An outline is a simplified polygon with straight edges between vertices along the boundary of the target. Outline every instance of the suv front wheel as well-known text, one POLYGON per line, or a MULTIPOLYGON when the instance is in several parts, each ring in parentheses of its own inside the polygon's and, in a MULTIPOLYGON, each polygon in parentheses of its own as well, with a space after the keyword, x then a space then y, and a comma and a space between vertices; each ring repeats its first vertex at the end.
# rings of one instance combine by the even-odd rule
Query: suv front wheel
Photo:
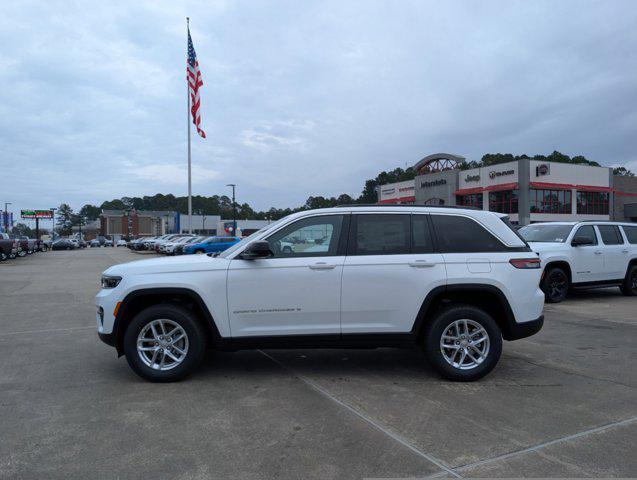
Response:
POLYGON ((425 353, 430 363, 443 377, 455 381, 472 381, 480 379, 491 371, 495 366, 500 358, 502 347, 501 331, 491 316, 481 309, 468 305, 461 305, 447 308, 439 312, 429 324, 426 331, 423 345, 425 353))
POLYGON ((637 266, 631 266, 628 270, 626 275, 624 281, 620 287, 622 294, 626 296, 637 296, 637 266))
POLYGON ((205 352, 205 333, 194 315, 190 311, 175 305, 162 304, 150 307, 137 314, 127 328, 124 337, 124 350, 126 358, 131 368, 139 375, 148 380, 156 382, 168 382, 181 380, 190 374, 202 362, 205 352))

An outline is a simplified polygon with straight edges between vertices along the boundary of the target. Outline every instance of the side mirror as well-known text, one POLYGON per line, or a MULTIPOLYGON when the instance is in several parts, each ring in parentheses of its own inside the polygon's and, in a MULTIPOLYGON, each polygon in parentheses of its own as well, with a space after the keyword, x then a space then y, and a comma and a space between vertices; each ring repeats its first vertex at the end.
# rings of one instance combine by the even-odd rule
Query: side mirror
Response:
POLYGON ((588 237, 581 236, 577 236, 575 237, 574 237, 571 243, 572 246, 579 246, 594 245, 594 242, 588 237))
POLYGON ((240 258, 246 260, 252 260, 266 258, 271 257, 273 254, 267 241, 255 241, 246 247, 246 249, 241 253, 240 258))

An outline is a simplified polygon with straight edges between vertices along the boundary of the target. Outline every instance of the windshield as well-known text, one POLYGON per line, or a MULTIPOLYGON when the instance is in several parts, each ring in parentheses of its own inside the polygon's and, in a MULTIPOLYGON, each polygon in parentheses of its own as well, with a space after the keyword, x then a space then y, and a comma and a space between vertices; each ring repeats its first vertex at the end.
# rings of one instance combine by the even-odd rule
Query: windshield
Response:
POLYGON ((518 231, 527 242, 541 242, 564 243, 569 235, 573 227, 572 225, 551 225, 547 224, 541 225, 532 225, 534 224, 523 227, 518 231))
POLYGON ((226 258, 234 252, 241 248, 251 241, 257 236, 262 234, 274 228, 283 222, 287 217, 285 217, 259 230, 244 238, 240 241, 224 251, 218 256, 222 258, 226 258))

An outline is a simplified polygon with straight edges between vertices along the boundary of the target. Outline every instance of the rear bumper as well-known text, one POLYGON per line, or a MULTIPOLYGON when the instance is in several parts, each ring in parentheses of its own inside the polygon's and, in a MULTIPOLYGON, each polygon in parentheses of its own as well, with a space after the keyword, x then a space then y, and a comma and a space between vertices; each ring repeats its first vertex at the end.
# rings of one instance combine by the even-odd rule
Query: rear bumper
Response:
POLYGON ((509 330, 504 338, 507 340, 515 340, 525 338, 533 335, 540 331, 543 325, 544 321, 544 314, 537 318, 537 319, 522 323, 514 323, 509 326, 509 330))

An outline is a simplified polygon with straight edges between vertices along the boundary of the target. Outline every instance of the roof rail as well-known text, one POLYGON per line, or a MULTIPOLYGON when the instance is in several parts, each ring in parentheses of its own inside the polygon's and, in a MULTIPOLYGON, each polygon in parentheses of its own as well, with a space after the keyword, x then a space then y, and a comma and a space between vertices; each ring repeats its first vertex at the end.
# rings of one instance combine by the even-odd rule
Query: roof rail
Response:
POLYGON ((479 210, 483 210, 476 207, 470 206, 446 205, 442 205, 438 206, 434 205, 421 205, 399 204, 339 204, 334 208, 359 207, 392 207, 415 208, 437 208, 458 209, 479 210))

